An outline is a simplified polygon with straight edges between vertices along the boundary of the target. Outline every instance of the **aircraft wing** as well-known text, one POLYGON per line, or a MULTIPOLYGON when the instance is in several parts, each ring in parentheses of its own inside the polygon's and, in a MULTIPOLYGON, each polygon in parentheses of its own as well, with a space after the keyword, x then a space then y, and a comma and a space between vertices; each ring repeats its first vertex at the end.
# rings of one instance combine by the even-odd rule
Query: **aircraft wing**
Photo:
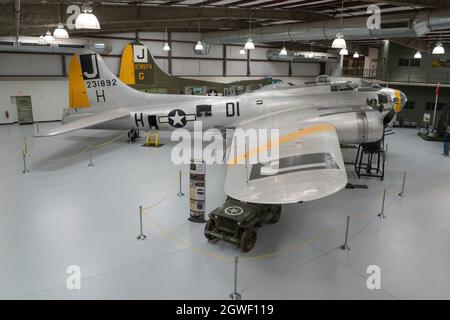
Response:
POLYGON ((296 119, 292 116, 281 113, 245 124, 242 129, 279 129, 279 140, 268 138, 269 143, 265 145, 259 144, 257 149, 252 149, 248 142, 237 142, 236 136, 237 130, 235 130, 232 142, 228 154, 228 167, 225 184, 225 192, 231 197, 246 202, 273 204, 294 203, 314 200, 328 196, 344 188, 347 183, 347 176, 338 138, 335 127, 327 123, 313 123, 296 119), (278 159, 270 159, 262 163, 255 157, 263 152, 268 148, 272 150, 277 143, 279 147, 279 154, 278 159), (246 150, 242 155, 237 150, 240 143, 240 150, 246 150), (252 164, 245 165, 246 160, 242 161, 242 157, 252 164), (234 156, 230 156, 230 152, 234 152, 234 156), (248 144, 244 149, 242 144, 248 144))
POLYGON ((129 116, 129 112, 125 110, 119 109, 116 109, 104 112, 96 114, 87 116, 70 122, 66 124, 62 124, 50 129, 50 130, 34 135, 34 137, 47 137, 59 135, 67 133, 81 129, 85 129, 112 121, 127 117, 129 116))

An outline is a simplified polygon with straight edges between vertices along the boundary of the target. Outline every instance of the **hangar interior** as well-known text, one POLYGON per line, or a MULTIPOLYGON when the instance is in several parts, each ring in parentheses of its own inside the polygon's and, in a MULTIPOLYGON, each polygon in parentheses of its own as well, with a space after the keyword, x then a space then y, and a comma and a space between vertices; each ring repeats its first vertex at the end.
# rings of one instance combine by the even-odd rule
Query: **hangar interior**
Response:
MULTIPOLYGON (((449 114, 450 58, 450 7, 448 1, 430 0, 324 0, 316 1, 288 0, 74 1, 56 1, 0 0, 0 299, 229 299, 229 295, 237 292, 246 299, 449 299, 450 223, 450 162, 442 154, 442 140, 427 141, 416 134, 434 128, 449 114), (365 187, 346 188, 325 198, 309 202, 283 204, 280 222, 259 228, 257 244, 250 252, 242 253, 232 243, 206 241, 204 233, 205 224, 189 222, 190 165, 175 165, 170 160, 173 143, 168 133, 161 132, 161 148, 144 148, 146 132, 133 144, 125 131, 88 129, 48 138, 36 138, 32 136, 56 127, 70 104, 69 76, 72 54, 87 49, 97 51, 115 76, 120 76, 124 50, 129 43, 138 43, 147 47, 159 68, 172 76, 223 83, 261 79, 282 81, 293 87, 316 81, 321 76, 400 90, 409 99, 390 125, 383 142, 385 161, 384 179, 357 176, 352 165, 357 151, 354 147, 341 146, 349 183, 365 187), (96 29, 75 28, 77 17, 86 7, 96 15, 101 27, 96 29), (80 266, 81 288, 73 290, 68 287, 69 266, 80 266), (369 289, 369 267, 376 265, 381 271, 381 288, 369 289), (69 38, 44 39, 48 30, 51 35, 59 23, 68 31, 69 38), (331 45, 339 31, 345 36, 347 55, 331 45), (382 25, 373 31, 366 22, 379 8, 382 25), (139 242, 139 206, 143 207, 142 227, 147 239, 139 242), (239 256, 237 288, 233 288, 235 256, 239 256), (347 228, 349 251, 341 250, 347 228), (254 49, 245 49, 250 37, 254 43, 254 49), (193 49, 200 42, 203 50, 193 49), (445 50, 436 54, 436 46, 445 50)), ((205 215, 221 206, 228 199, 223 187, 228 169, 223 165, 207 165, 205 183, 205 215)))

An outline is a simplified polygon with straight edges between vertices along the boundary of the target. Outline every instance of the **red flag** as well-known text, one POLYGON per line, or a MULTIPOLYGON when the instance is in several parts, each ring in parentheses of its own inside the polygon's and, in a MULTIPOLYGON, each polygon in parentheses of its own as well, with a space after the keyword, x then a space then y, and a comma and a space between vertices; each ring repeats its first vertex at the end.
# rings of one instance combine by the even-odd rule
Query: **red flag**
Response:
POLYGON ((439 97, 440 93, 440 83, 438 83, 436 89, 435 93, 436 97, 439 97))

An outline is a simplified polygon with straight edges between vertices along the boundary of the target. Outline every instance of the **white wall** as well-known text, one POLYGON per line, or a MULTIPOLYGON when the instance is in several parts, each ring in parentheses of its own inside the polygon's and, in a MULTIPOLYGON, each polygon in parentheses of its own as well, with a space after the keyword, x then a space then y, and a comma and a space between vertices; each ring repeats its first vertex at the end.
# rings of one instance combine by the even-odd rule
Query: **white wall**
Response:
MULTIPOLYGON (((62 109, 68 105, 67 79, 59 76, 63 76, 63 64, 60 55, 44 54, 32 54, 0 53, 0 123, 8 123, 17 121, 17 113, 15 105, 11 105, 11 96, 28 95, 32 97, 34 121, 48 121, 61 119, 62 109), (5 113, 7 109, 10 113, 10 119, 5 119, 5 113)), ((223 78, 223 45, 211 45, 209 54, 205 56, 196 55, 192 50, 198 38, 198 33, 172 33, 172 73, 179 76, 192 77, 213 77, 223 82, 231 82, 230 78, 223 78)), ((267 61, 266 54, 268 48, 256 47, 250 54, 250 66, 251 76, 258 77, 269 75, 279 78, 288 76, 289 66, 288 62, 267 61)), ((168 73, 168 53, 161 50, 166 37, 165 33, 143 32, 139 34, 142 42, 147 45, 154 56, 157 64, 168 73)), ((125 46, 133 40, 134 34, 129 33, 104 36, 111 41, 114 50, 108 55, 104 55, 105 62, 114 74, 119 74, 120 56, 125 46), (111 37, 128 38, 130 39, 115 39, 111 37)), ((226 69, 228 77, 245 77, 247 73, 247 56, 239 54, 240 47, 229 45, 226 50, 227 59, 235 59, 226 61, 226 69)), ((293 76, 300 77, 314 77, 320 74, 320 64, 292 63, 293 76)), ((67 71, 71 55, 65 55, 64 60, 67 71)))
POLYGON ((48 121, 61 119, 62 115, 62 110, 68 106, 68 90, 67 79, 63 78, 56 78, 54 79, 44 79, 14 80, 0 81, 0 123, 8 123, 17 122, 17 109, 14 101, 10 101, 12 96, 31 96, 34 121, 48 121), (9 111, 10 115, 9 120, 5 116, 5 111, 9 111))

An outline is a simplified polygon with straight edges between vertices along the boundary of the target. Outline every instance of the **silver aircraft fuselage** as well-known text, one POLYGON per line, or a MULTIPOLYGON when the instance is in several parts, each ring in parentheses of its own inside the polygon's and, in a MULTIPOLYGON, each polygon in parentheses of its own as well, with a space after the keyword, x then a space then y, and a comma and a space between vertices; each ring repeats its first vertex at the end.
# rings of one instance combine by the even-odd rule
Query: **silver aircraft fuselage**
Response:
MULTIPOLYGON (((200 101, 185 101, 135 107, 130 110, 128 118, 113 121, 93 127, 91 129, 122 129, 171 131, 178 128, 194 130, 194 120, 201 120, 203 129, 217 128, 222 129, 233 127, 242 123, 275 114, 288 111, 301 111, 301 113, 292 113, 312 123, 326 122, 335 125, 341 143, 361 143, 379 141, 383 134, 384 127, 381 113, 368 105, 368 101, 378 100, 380 91, 360 92, 350 88, 343 91, 332 91, 331 84, 321 84, 263 90, 232 97, 205 97, 200 101)), ((63 124, 83 117, 101 112, 103 108, 85 108, 63 117, 63 124)), ((390 101, 392 105, 395 101, 390 101)))

